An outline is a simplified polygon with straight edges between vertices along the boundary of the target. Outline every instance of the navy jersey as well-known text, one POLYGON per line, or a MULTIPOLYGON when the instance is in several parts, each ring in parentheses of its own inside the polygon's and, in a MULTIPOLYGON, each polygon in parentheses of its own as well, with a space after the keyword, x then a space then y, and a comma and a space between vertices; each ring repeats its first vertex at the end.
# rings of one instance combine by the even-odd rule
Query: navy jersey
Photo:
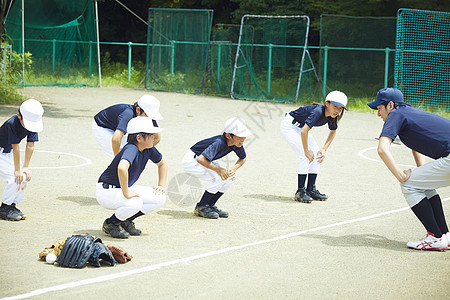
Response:
MULTIPOLYGON (((110 129, 114 131, 119 130, 125 133, 127 132, 126 130, 129 120, 136 117, 133 107, 133 105, 127 104, 117 104, 104 109, 95 115, 94 119, 98 126, 110 129)), ((156 120, 152 120, 155 127, 158 127, 156 120)))
POLYGON ((122 149, 115 157, 111 163, 105 171, 101 175, 98 182, 104 182, 115 186, 120 187, 118 175, 118 167, 119 163, 123 158, 130 162, 130 166, 128 172, 128 186, 130 187, 137 181, 144 169, 149 159, 156 164, 160 162, 162 158, 162 154, 154 147, 148 149, 144 149, 141 153, 136 145, 128 143, 122 149))
POLYGON ((401 141, 409 148, 422 154, 435 159, 448 156, 450 153, 450 120, 421 110, 405 104, 397 107, 389 113, 385 121, 380 137, 385 136, 394 140, 398 134, 401 141))
POLYGON ((27 135, 27 142, 38 142, 38 133, 29 131, 22 126, 18 117, 15 115, 6 121, 0 128, 0 147, 3 148, 3 152, 6 153, 11 152, 12 144, 19 144, 27 135))
POLYGON ((315 105, 309 105, 301 107, 296 110, 290 112, 289 114, 293 117, 295 121, 299 123, 299 127, 303 127, 305 123, 311 128, 328 124, 329 130, 336 130, 338 126, 336 120, 331 117, 325 117, 325 106, 323 105, 313 104, 315 105))
POLYGON ((246 158, 246 154, 243 146, 241 147, 233 146, 229 147, 227 144, 227 138, 223 135, 218 135, 213 137, 205 139, 196 143, 195 145, 190 148, 197 156, 204 155, 206 159, 212 162, 213 161, 221 158, 226 155, 232 151, 234 151, 238 157, 242 159, 246 158))

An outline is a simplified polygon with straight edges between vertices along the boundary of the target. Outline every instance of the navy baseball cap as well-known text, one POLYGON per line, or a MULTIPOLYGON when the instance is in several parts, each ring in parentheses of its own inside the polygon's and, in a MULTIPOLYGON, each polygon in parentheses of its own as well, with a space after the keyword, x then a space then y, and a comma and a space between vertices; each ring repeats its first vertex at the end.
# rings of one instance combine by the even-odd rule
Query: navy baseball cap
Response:
POLYGON ((373 109, 377 109, 377 106, 391 101, 395 103, 402 103, 404 102, 403 93, 399 90, 395 88, 383 88, 378 91, 376 100, 366 104, 373 109))

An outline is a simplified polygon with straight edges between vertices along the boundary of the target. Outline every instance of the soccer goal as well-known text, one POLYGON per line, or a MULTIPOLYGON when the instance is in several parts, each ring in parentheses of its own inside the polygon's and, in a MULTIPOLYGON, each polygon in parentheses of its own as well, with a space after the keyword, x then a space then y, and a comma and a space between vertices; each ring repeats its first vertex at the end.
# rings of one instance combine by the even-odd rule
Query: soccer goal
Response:
POLYGON ((290 102, 313 97, 314 92, 313 81, 313 74, 318 79, 315 69, 307 48, 310 21, 308 15, 284 16, 244 15, 241 20, 238 44, 236 51, 230 96, 237 99, 286 101, 290 102))

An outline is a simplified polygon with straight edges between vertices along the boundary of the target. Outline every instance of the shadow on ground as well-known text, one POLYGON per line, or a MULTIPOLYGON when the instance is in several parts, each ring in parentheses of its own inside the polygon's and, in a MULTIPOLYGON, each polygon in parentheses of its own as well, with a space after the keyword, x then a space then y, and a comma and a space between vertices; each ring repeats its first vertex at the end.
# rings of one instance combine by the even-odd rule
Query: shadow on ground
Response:
POLYGON ((280 202, 293 201, 293 197, 289 197, 276 195, 260 194, 249 194, 242 197, 247 198, 259 199, 267 201, 273 201, 280 202))
POLYGON ((403 252, 407 252, 412 251, 406 247, 406 242, 403 242, 391 240, 385 237, 373 234, 347 235, 335 237, 331 236, 323 235, 318 235, 306 234, 301 236, 304 237, 319 239, 326 245, 336 247, 369 247, 392 250, 403 252))
POLYGON ((99 205, 95 197, 89 197, 71 196, 61 196, 56 198, 59 200, 64 201, 70 201, 78 204, 82 206, 97 206, 99 205))
POLYGON ((193 214, 193 211, 189 211, 173 210, 159 210, 161 211, 157 211, 157 214, 169 216, 173 218, 174 219, 192 219, 199 218, 193 214))

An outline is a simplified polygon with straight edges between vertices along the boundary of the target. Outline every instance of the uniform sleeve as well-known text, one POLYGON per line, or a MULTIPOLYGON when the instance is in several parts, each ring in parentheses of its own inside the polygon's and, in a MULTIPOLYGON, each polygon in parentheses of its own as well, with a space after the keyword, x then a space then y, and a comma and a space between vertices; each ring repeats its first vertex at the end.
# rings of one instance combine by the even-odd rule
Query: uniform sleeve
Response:
POLYGON ((130 165, 132 164, 136 157, 138 151, 139 151, 137 147, 124 147, 121 159, 120 160, 124 159, 128 161, 129 161, 130 165))
POLYGON ((28 134, 27 138, 27 142, 35 142, 39 141, 38 137, 38 133, 36 132, 30 132, 30 134, 28 134))
POLYGON ((150 148, 152 149, 147 149, 150 151, 150 155, 149 159, 154 163, 156 164, 160 162, 162 159, 162 154, 154 147, 150 148))
POLYGON ((127 132, 126 128, 127 128, 128 123, 134 116, 133 110, 131 109, 125 109, 118 117, 118 124, 116 130, 119 130, 125 133, 127 132))
POLYGON ((239 158, 241 159, 245 159, 246 157, 246 153, 244 148, 243 146, 241 147, 235 147, 234 151, 239 158))
POLYGON ((397 111, 393 109, 388 115, 384 124, 380 137, 385 136, 390 138, 393 140, 395 139, 402 128, 404 126, 407 124, 407 121, 403 114, 397 113, 397 111))
POLYGON ((338 127, 336 119, 335 121, 331 120, 328 122, 328 126, 329 130, 337 130, 338 127))

